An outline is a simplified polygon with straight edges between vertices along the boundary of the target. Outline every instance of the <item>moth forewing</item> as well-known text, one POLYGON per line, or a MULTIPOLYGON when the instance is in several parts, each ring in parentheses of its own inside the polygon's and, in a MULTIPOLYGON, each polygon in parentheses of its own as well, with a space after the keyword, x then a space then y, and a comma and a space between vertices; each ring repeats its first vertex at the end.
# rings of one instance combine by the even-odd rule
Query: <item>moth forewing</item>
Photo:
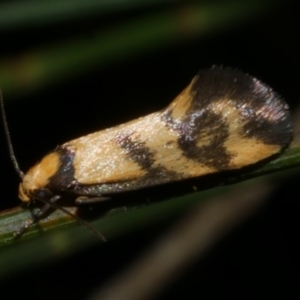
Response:
POLYGON ((286 102, 269 87, 249 75, 230 68, 213 67, 199 73, 168 107, 162 110, 115 127, 90 134, 60 145, 26 173, 20 186, 19 198, 23 201, 30 201, 42 190, 48 199, 64 193, 74 194, 74 199, 81 197, 103 199, 110 195, 112 200, 114 194, 143 188, 217 172, 236 169, 251 165, 281 151, 291 142, 293 131, 290 113, 286 102))

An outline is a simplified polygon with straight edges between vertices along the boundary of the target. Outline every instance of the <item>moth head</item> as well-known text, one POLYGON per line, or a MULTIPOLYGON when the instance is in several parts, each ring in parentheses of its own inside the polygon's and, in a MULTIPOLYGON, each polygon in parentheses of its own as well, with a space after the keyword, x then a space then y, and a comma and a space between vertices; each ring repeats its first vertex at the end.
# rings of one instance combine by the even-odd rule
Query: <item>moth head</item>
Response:
POLYGON ((57 172, 59 165, 59 156, 57 152, 52 152, 46 156, 38 163, 34 166, 25 174, 21 183, 19 187, 19 198, 24 202, 29 202, 33 198, 35 194, 42 194, 38 191, 45 191, 48 183, 49 183, 51 177, 57 172))

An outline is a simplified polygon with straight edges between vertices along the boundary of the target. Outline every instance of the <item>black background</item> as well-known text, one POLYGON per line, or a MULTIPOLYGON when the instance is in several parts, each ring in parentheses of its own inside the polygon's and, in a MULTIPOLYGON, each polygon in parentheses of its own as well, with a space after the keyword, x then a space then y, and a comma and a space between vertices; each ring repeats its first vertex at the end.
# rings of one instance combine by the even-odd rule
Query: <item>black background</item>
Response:
MULTIPOLYGON (((235 67, 249 73, 270 85, 289 102, 295 118, 296 127, 300 80, 299 16, 294 2, 288 2, 279 9, 213 35, 192 40, 144 55, 118 62, 107 68, 97 69, 60 85, 25 95, 23 101, 7 101, 7 116, 18 159, 24 171, 33 165, 38 159, 57 145, 76 137, 138 117, 165 107, 189 82, 199 69, 207 68, 214 64, 235 67)), ((204 260, 199 260, 162 293, 158 299, 177 297, 201 297, 205 299, 255 299, 275 296, 288 299, 299 298, 299 222, 298 177, 279 187, 269 204, 254 217, 241 226, 217 245, 204 260)), ((139 231, 110 242, 104 246, 94 247, 55 263, 17 274, 0 283, 0 291, 13 298, 26 296, 32 299, 48 299, 68 297, 74 299, 82 299, 107 280, 129 265, 165 230, 173 224, 169 222, 139 231), (99 271, 92 269, 96 261, 100 264, 99 271)), ((80 23, 59 24, 53 29, 18 30, 2 34, 0 52, 4 55, 12 55, 39 45, 61 40, 70 35, 81 35, 88 39, 92 38, 93 26, 110 26, 128 18, 148 13, 142 10, 133 13, 113 15, 100 20, 90 19, 80 23)), ((1 153, 0 161, 1 171, 1 197, 0 208, 4 209, 18 205, 17 188, 19 181, 6 154, 4 133, 0 134, 1 153)))

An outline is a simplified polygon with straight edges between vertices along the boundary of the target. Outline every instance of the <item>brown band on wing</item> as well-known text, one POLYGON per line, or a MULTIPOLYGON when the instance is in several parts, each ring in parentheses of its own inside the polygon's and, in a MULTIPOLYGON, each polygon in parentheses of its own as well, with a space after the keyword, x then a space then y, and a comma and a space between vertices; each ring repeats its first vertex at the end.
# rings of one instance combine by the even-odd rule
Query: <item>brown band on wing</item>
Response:
POLYGON ((74 157, 75 153, 75 149, 73 147, 69 146, 60 146, 54 151, 59 154, 60 164, 59 162, 59 167, 57 171, 53 176, 49 178, 49 182, 47 186, 50 189, 54 191, 62 191, 67 190, 72 186, 76 184, 76 181, 74 177, 75 172, 73 164, 74 157))
POLYGON ((229 129, 228 125, 222 118, 222 116, 216 114, 209 110, 202 110, 201 113, 190 113, 180 122, 178 122, 172 118, 172 111, 168 110, 161 116, 166 125, 172 130, 176 131, 179 134, 177 143, 182 151, 183 155, 190 159, 194 160, 206 166, 211 167, 217 170, 222 170, 227 168, 232 156, 227 150, 224 144, 229 135, 229 129))
POLYGON ((152 151, 147 147, 143 141, 139 140, 134 140, 131 138, 131 134, 121 134, 123 135, 118 135, 117 140, 116 138, 118 144, 121 148, 125 150, 126 154, 129 158, 130 159, 137 163, 143 170, 149 170, 153 164, 154 164, 155 160, 154 158, 155 154, 153 150, 152 151))
POLYGON ((117 140, 120 147, 126 151, 127 156, 139 165, 143 170, 148 172, 143 176, 134 181, 138 186, 142 181, 145 186, 149 186, 156 185, 156 180, 159 180, 160 183, 174 180, 179 180, 181 177, 180 173, 168 169, 168 167, 160 164, 154 167, 155 161, 155 157, 156 151, 151 149, 147 147, 145 142, 137 139, 133 140, 131 134, 124 134, 118 136, 117 140))
POLYGON ((290 142, 292 138, 293 127, 290 113, 287 105, 283 99, 268 86, 251 76, 234 69, 228 68, 212 67, 211 69, 199 72, 192 84, 191 93, 191 105, 185 114, 203 110, 214 102, 223 99, 235 107, 240 112, 241 122, 243 125, 243 135, 247 137, 260 139, 263 143, 284 146, 290 142))

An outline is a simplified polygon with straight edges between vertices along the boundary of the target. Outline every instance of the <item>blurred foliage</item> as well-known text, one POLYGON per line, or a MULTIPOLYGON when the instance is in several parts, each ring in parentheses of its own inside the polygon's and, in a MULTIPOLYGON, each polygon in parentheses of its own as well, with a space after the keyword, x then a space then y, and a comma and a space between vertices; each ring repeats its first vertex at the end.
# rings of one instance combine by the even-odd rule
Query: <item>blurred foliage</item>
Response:
POLYGON ((174 43, 178 43, 223 30, 238 22, 242 23, 267 10, 276 8, 276 1, 222 1, 216 2, 202 1, 97 1, 92 0, 84 3, 80 1, 49 1, 45 2, 35 1, 9 2, 0 5, 0 33, 9 34, 11 30, 41 27, 58 26, 59 22, 81 22, 87 18, 98 17, 111 13, 124 13, 129 10, 137 11, 133 18, 118 21, 117 27, 114 23, 106 25, 100 24, 89 31, 90 39, 83 35, 79 36, 73 35, 62 41, 51 40, 48 44, 35 47, 15 55, 0 59, 0 82, 6 95, 22 93, 51 84, 64 81, 99 67, 137 55, 144 55, 156 49, 171 47, 174 43), (138 9, 145 9, 139 14, 138 9), (150 14, 145 10, 150 8, 150 14))

